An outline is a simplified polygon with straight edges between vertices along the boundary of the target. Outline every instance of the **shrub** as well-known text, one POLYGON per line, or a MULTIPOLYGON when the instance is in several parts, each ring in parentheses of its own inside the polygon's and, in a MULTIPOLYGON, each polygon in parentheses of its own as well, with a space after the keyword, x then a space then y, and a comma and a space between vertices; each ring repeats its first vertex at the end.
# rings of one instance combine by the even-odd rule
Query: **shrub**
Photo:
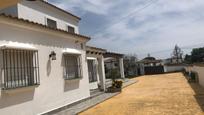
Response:
POLYGON ((121 81, 116 81, 118 80, 114 81, 113 80, 112 87, 113 88, 122 88, 122 86, 123 82, 121 81))
POLYGON ((191 72, 191 74, 190 75, 192 80, 195 81, 196 79, 196 73, 195 72, 191 72))
POLYGON ((116 81, 114 80, 120 76, 119 72, 117 68, 113 69, 111 69, 110 72, 110 76, 113 81, 116 81))

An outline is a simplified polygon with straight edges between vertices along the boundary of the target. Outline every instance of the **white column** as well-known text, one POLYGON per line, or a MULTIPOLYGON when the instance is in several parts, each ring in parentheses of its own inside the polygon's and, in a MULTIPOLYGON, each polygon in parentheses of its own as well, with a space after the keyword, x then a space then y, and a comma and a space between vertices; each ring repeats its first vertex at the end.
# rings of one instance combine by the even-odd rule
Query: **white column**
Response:
POLYGON ((99 60, 98 59, 94 62, 96 62, 96 70, 97 80, 98 85, 100 82, 99 69, 99 60))
POLYGON ((105 86, 106 78, 105 80, 105 75, 104 62, 104 57, 103 56, 100 58, 98 58, 98 65, 99 71, 98 69, 99 75, 99 76, 101 88, 102 89, 105 91, 106 87, 105 86))
POLYGON ((140 65, 142 69, 141 68, 142 72, 141 70, 141 75, 145 75, 144 64, 142 64, 140 65))
POLYGON ((124 71, 123 58, 120 58, 119 60, 120 70, 121 78, 125 78, 124 71))

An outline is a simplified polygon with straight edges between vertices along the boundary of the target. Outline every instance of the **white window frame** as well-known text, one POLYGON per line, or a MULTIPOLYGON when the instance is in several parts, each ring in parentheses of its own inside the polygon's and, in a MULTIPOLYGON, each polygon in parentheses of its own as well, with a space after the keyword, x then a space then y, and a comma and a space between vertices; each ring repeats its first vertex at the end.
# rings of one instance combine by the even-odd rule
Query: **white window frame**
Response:
POLYGON ((45 22, 46 26, 48 26, 47 19, 48 19, 52 20, 56 22, 56 30, 58 28, 58 24, 57 20, 50 17, 45 17, 45 22))
POLYGON ((63 54, 64 68, 64 79, 66 80, 79 79, 83 77, 82 64, 82 56, 79 54, 75 54, 65 53, 63 54), (75 71, 75 73, 79 74, 78 75, 74 77, 71 77, 70 79, 69 72, 69 68, 68 61, 70 60, 65 59, 70 56, 76 56, 77 58, 77 65, 74 65, 73 66, 75 69, 75 66, 77 66, 77 70, 78 72, 75 71))
POLYGON ((74 29, 74 33, 76 33, 76 28, 75 27, 71 25, 67 25, 66 27, 68 32, 69 32, 69 27, 75 28, 74 29))
POLYGON ((24 87, 35 86, 40 84, 39 64, 38 54, 38 50, 24 49, 18 48, 20 49, 10 48, 6 47, 2 47, 1 50, 3 61, 3 67, 2 84, 2 88, 3 90, 14 89, 24 87), (24 61, 26 62, 21 63, 19 62, 24 61), (15 63, 10 63, 13 62, 15 63), (25 60, 22 60, 23 59, 25 60))

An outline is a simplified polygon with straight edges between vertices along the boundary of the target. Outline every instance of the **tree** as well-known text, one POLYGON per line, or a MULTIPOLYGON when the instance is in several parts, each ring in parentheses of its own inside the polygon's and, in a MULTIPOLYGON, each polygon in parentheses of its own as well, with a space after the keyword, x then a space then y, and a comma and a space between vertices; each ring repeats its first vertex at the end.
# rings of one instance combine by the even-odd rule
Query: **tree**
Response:
POLYGON ((198 62, 203 62, 204 60, 204 47, 202 48, 194 48, 191 53, 191 60, 193 63, 198 62))
POLYGON ((184 60, 185 63, 190 64, 192 63, 191 59, 192 61, 191 56, 191 55, 186 54, 184 60))
POLYGON ((178 48, 178 44, 177 46, 176 44, 172 54, 172 59, 175 59, 176 61, 176 63, 181 63, 183 54, 183 52, 179 46, 178 48))
POLYGON ((188 53, 185 57, 185 62, 188 63, 193 63, 204 62, 204 47, 200 48, 194 48, 191 53, 191 55, 188 55, 188 53))
POLYGON ((129 73, 131 73, 135 75, 136 75, 137 66, 137 62, 138 60, 137 55, 126 55, 124 58, 124 68, 125 74, 126 76, 130 76, 129 73))

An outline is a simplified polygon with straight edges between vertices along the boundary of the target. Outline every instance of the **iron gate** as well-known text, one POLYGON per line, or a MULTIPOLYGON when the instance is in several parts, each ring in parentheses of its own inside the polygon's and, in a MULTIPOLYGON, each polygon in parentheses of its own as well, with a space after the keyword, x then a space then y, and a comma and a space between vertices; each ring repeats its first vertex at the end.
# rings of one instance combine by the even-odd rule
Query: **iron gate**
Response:
POLYGON ((156 74, 160 74, 164 73, 164 67, 162 66, 148 66, 144 68, 146 76, 147 75, 156 74))

